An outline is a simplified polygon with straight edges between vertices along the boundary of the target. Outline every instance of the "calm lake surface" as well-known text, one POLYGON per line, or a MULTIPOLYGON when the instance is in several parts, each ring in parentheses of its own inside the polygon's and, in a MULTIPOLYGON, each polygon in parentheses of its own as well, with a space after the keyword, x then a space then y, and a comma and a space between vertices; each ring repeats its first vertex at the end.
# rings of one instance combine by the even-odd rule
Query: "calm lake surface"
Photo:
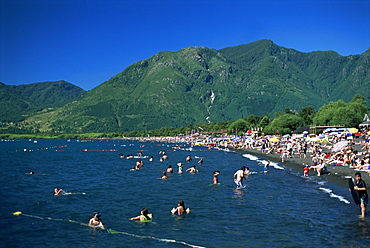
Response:
POLYGON ((360 212, 347 189, 327 182, 325 177, 302 178, 301 173, 274 163, 268 173, 263 173, 263 159, 237 153, 195 146, 190 152, 187 144, 179 144, 182 149, 172 149, 176 144, 107 139, 100 140, 40 140, 36 143, 28 140, 0 141, 1 211, 2 215, 1 244, 5 247, 182 247, 188 246, 217 247, 368 247, 370 243, 370 216, 363 222, 358 217, 360 212), (233 174, 243 165, 248 166, 255 174, 249 176, 244 182, 246 188, 237 190, 233 181, 233 174), (137 159, 122 159, 118 154, 136 154, 141 151, 146 156, 155 156, 151 163, 148 158, 143 158, 144 166, 140 171, 130 171, 137 159), (86 226, 94 210, 100 211, 106 228, 116 232, 90 228, 86 226), (181 218, 171 215, 170 210, 177 205, 177 200, 184 200, 191 213, 181 218), (205 162, 198 166, 199 174, 177 173, 177 162, 183 162, 185 170, 196 163, 201 156, 205 162), (144 206, 153 214, 153 221, 148 223, 127 220, 139 214, 144 206), (174 171, 166 180, 158 179, 169 165, 173 165, 174 171), (220 185, 212 185, 212 173, 215 169, 220 171, 220 185), (55 186, 73 194, 53 196, 55 186), (169 158, 163 162, 159 161, 161 150, 165 150, 169 158), (193 159, 189 164, 184 160, 190 154, 193 159), (19 210, 26 215, 12 215, 19 210), (34 171, 36 175, 30 175, 29 171, 34 171))

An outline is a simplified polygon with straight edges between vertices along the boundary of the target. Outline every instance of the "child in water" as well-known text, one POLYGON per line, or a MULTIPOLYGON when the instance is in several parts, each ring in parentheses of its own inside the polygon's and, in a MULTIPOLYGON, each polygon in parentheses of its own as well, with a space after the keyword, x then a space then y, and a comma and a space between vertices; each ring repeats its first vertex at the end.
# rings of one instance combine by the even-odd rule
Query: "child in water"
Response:
POLYGON ((99 228, 104 229, 104 225, 100 217, 101 217, 101 213, 97 212, 99 211, 94 211, 93 216, 90 220, 88 224, 91 227, 95 228, 99 228))
POLYGON ((306 165, 303 170, 304 170, 304 174, 303 172, 304 176, 304 177, 308 177, 309 176, 309 172, 310 168, 306 163, 306 165))
POLYGON ((149 214, 149 212, 147 208, 143 208, 141 211, 140 215, 135 217, 130 218, 130 220, 140 220, 142 222, 148 222, 152 220, 152 214, 149 214))
POLYGON ((213 184, 219 184, 218 180, 218 176, 220 173, 220 171, 216 170, 218 171, 214 171, 213 174, 213 184))
POLYGON ((177 208, 173 208, 171 211, 172 214, 176 214, 181 215, 185 213, 189 213, 190 211, 190 209, 188 208, 186 209, 184 205, 184 201, 180 200, 179 199, 177 206, 177 208))

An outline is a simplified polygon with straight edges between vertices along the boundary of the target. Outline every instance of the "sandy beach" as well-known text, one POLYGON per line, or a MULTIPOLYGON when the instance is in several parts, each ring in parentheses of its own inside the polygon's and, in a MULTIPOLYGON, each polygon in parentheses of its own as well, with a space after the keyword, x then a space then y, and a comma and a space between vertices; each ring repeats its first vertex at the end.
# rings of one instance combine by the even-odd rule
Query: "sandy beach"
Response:
MULTIPOLYGON (((307 154, 307 158, 299 158, 298 155, 295 155, 291 158, 286 158, 284 163, 281 162, 280 154, 278 153, 268 154, 264 153, 259 149, 250 149, 243 148, 236 150, 241 153, 245 153, 249 154, 279 163, 283 165, 291 168, 303 174, 303 169, 306 164, 310 165, 312 164, 310 154, 307 154)), ((344 187, 348 187, 348 179, 345 177, 351 176, 353 179, 356 172, 353 168, 349 168, 348 166, 336 166, 328 165, 328 169, 331 173, 320 176, 327 178, 329 182, 337 184, 344 187)), ((365 172, 361 172, 362 178, 366 183, 368 185, 370 185, 370 178, 369 174, 365 172)), ((309 175, 318 175, 312 168, 309 172, 309 175)), ((360 146, 355 147, 360 149, 360 146)))

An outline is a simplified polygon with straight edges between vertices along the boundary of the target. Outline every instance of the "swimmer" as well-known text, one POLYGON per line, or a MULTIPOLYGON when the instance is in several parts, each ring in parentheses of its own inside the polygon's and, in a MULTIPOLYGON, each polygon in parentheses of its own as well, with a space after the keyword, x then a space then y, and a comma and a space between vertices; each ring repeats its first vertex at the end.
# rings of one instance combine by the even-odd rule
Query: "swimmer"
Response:
POLYGON ((120 158, 125 158, 125 155, 123 154, 119 154, 120 158))
POLYGON ((179 199, 177 206, 177 208, 173 208, 171 211, 172 214, 176 214, 181 215, 185 213, 189 213, 190 211, 189 207, 187 210, 184 205, 184 201, 180 200, 179 199))
POLYGON ((173 170, 172 165, 169 165, 166 171, 168 173, 173 173, 173 170))
POLYGON ((220 171, 216 170, 218 171, 214 171, 213 174, 213 184, 219 184, 218 177, 218 176, 220 173, 220 171))
POLYGON ((149 213, 148 209, 144 208, 141 211, 140 215, 135 217, 130 218, 129 220, 139 220, 143 222, 151 221, 152 219, 152 214, 149 214, 149 213))
POLYGON ((157 179, 168 179, 168 176, 166 175, 166 171, 163 171, 163 176, 160 178, 157 179))
POLYGON ((189 154, 186 158, 187 163, 188 162, 191 162, 192 159, 190 155, 189 154))
POLYGON ((63 190, 64 189, 60 189, 56 188, 54 190, 54 195, 58 195, 62 194, 63 190))
POLYGON ((247 176, 249 176, 251 173, 249 167, 246 167, 244 171, 244 175, 247 176))
POLYGON ((96 211, 94 211, 93 216, 90 220, 88 224, 91 227, 95 228, 99 228, 104 229, 104 225, 100 217, 101 217, 102 214, 100 212, 96 211))
POLYGON ((195 165, 193 165, 193 166, 187 169, 186 172, 188 172, 192 174, 194 174, 198 172, 198 168, 197 170, 195 165))
POLYGON ((32 171, 28 174, 32 174, 30 175, 34 174, 36 174, 32 171))
POLYGON ((198 162, 198 164, 203 164, 203 158, 200 158, 198 162))
POLYGON ((182 174, 183 170, 183 163, 179 162, 181 163, 176 164, 178 165, 178 174, 182 174))
POLYGON ((153 161, 153 157, 152 155, 149 159, 150 162, 153 161))

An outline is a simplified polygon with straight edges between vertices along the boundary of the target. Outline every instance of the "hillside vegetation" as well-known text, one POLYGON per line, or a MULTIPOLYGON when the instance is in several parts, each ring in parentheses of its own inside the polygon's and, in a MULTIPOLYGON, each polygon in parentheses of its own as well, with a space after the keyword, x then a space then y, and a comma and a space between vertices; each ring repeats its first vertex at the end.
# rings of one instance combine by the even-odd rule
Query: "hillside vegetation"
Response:
MULTIPOLYGON (((306 106, 312 106, 315 110, 332 101, 342 100, 348 102, 357 94, 361 94, 367 100, 370 96, 370 49, 359 55, 342 56, 333 51, 304 53, 278 46, 269 40, 262 40, 250 44, 216 50, 203 47, 189 47, 176 52, 160 52, 150 58, 133 64, 117 75, 86 93, 81 97, 60 108, 30 116, 25 120, 18 124, 18 128, 40 132, 102 132, 158 129, 162 127, 184 127, 197 123, 215 123, 249 117, 250 115, 261 116, 288 109, 295 114, 306 106)), ((21 98, 18 103, 26 104, 21 98)))

